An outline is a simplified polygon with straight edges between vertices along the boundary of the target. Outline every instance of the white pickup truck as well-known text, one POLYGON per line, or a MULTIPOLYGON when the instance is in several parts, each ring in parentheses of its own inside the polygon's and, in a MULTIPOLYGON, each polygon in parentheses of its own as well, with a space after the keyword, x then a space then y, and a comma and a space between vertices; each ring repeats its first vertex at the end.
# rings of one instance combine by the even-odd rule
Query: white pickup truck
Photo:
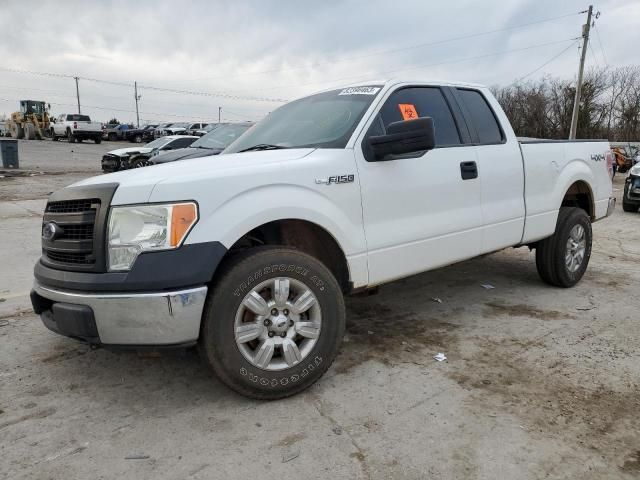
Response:
POLYGON ((66 138, 69 143, 80 142, 86 139, 92 140, 97 144, 101 143, 102 139, 102 124, 99 122, 92 122, 88 115, 76 114, 60 114, 56 119, 54 123, 51 123, 50 130, 50 135, 53 140, 57 141, 61 138, 66 138))
POLYGON ((537 268, 543 281, 559 287, 571 287, 583 277, 591 254, 592 223, 609 215, 615 206, 611 182, 612 157, 607 141, 519 141, 490 90, 476 84, 381 81, 318 93, 283 105, 239 138, 218 157, 207 157, 90 178, 58 191, 50 197, 44 214, 42 236, 43 255, 36 265, 32 304, 48 329, 100 346, 198 346, 211 367, 228 386, 249 397, 271 399, 292 395, 311 385, 327 370, 337 354, 346 325, 343 295, 508 247, 535 247, 537 268))

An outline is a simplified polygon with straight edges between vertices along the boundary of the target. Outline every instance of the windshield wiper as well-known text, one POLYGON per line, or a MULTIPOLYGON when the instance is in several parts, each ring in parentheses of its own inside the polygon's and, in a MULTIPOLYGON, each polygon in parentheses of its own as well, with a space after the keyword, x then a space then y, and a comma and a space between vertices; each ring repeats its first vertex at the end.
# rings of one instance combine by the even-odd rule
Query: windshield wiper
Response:
POLYGON ((285 146, 270 144, 258 144, 239 151, 236 153, 240 153, 250 151, 268 150, 283 149, 290 148, 285 146))

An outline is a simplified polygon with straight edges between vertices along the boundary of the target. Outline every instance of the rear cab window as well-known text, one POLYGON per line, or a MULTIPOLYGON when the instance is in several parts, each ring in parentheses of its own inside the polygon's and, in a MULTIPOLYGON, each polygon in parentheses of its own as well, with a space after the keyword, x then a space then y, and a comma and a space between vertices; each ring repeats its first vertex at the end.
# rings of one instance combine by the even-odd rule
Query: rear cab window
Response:
POLYGON ((481 92, 477 90, 469 89, 457 88, 457 94, 459 99, 462 103, 462 107, 464 114, 472 125, 469 125, 473 132, 474 128, 477 135, 477 143, 481 145, 487 145, 504 143, 505 137, 494 112, 481 92))

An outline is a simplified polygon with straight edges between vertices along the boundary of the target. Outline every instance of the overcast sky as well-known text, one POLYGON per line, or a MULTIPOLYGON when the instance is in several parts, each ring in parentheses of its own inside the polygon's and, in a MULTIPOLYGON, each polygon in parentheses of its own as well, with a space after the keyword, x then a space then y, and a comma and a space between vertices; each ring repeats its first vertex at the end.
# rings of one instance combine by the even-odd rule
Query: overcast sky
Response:
MULTIPOLYGON (((0 114, 17 110, 19 99, 39 99, 51 102, 53 115, 77 110, 74 79, 12 72, 6 68, 86 77, 131 85, 113 85, 80 79, 82 111, 103 122, 114 116, 123 121, 135 121, 133 81, 140 83, 140 119, 176 121, 217 119, 219 105, 222 109, 222 118, 231 121, 256 119, 281 105, 276 100, 291 99, 319 90, 363 80, 402 77, 412 79, 453 79, 505 86, 533 72, 555 56, 561 55, 525 79, 535 79, 547 74, 568 78, 576 76, 579 44, 569 39, 579 37, 586 15, 577 14, 588 7, 587 1, 531 0, 439 1, 435 0, 357 1, 171 1, 68 1, 34 2, 28 9, 22 1, 0 0, 0 114), (152 90, 144 86, 231 95, 239 98, 189 95, 152 90), (482 34, 453 41, 449 39, 482 34)), ((601 12, 587 57, 587 66, 640 64, 640 0, 603 0, 593 6, 601 12)))

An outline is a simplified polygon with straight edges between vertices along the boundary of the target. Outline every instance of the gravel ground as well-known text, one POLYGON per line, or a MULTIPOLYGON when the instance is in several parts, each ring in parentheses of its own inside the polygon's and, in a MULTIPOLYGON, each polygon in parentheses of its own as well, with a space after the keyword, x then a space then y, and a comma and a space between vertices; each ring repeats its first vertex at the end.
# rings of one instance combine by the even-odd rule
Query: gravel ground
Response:
MULTIPOLYGON (((625 214, 618 205, 613 216, 594 225, 595 242, 590 266, 582 282, 572 290, 554 289, 539 282, 532 255, 527 249, 508 250, 383 286, 376 296, 348 298, 347 337, 337 361, 321 381, 300 396, 277 402, 255 402, 232 393, 210 374, 193 351, 159 355, 98 351, 49 332, 30 310, 27 296, 32 279, 32 266, 39 256, 40 217, 48 192, 99 171, 99 156, 117 145, 21 142, 21 167, 55 174, 0 179, 0 366, 0 479, 213 478, 275 477, 394 479, 566 479, 630 479, 640 477, 640 362, 639 296, 640 214, 625 214), (432 358, 441 351, 448 359, 439 363, 432 358)), ((617 176, 614 186, 617 196, 621 194, 623 178, 617 176)))

